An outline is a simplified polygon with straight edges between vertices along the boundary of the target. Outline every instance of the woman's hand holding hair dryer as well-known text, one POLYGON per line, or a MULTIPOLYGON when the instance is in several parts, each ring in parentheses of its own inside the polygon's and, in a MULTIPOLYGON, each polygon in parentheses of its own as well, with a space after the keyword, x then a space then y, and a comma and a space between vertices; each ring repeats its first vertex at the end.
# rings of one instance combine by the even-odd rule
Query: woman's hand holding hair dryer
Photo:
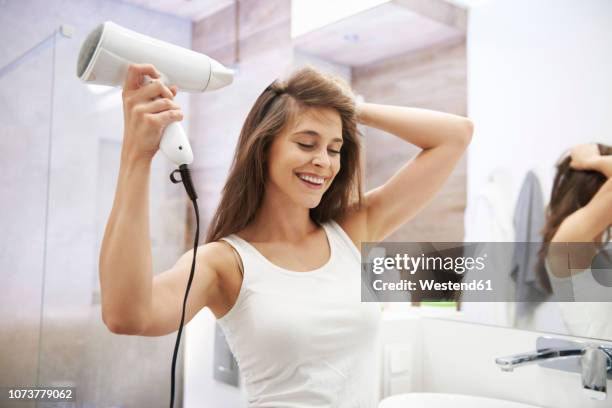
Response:
POLYGON ((124 117, 124 130, 122 152, 122 160, 132 161, 151 160, 159 148, 161 137, 166 126, 172 122, 183 120, 183 113, 180 107, 174 100, 178 88, 173 85, 169 87, 164 85, 161 80, 161 75, 152 64, 130 64, 122 92, 124 117), (154 81, 143 86, 143 80, 146 74, 154 81))

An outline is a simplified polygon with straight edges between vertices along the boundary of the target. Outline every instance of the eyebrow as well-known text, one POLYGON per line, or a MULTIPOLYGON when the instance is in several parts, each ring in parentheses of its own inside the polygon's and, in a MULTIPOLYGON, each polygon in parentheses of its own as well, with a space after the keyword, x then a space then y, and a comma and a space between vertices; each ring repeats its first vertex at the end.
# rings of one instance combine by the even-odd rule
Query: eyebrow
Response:
MULTIPOLYGON (((317 132, 313 130, 311 130, 305 129, 307 130, 302 130, 294 133, 294 135, 299 134, 304 134, 312 136, 321 137, 321 135, 317 132)), ((343 143, 343 140, 340 138, 335 138, 331 141, 334 142, 339 142, 343 143)))

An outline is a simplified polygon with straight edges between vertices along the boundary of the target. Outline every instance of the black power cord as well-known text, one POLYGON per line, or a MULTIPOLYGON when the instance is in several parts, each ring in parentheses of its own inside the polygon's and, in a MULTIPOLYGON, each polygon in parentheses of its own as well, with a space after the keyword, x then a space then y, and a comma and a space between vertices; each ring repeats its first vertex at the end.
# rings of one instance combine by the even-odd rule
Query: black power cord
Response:
POLYGON ((199 212, 197 204, 197 196, 191 177, 189 166, 183 163, 178 169, 173 171, 170 175, 170 180, 176 184, 182 182, 189 197, 192 201, 196 217, 196 230, 195 235, 193 257, 191 269, 183 302, 182 313, 173 355, 171 373, 171 395, 170 408, 173 408, 175 387, 175 375, 176 363, 185 316, 185 311, 187 300, 194 274, 196 257, 199 238, 199 212), (174 175, 178 172, 181 176, 181 179, 176 179, 174 175))

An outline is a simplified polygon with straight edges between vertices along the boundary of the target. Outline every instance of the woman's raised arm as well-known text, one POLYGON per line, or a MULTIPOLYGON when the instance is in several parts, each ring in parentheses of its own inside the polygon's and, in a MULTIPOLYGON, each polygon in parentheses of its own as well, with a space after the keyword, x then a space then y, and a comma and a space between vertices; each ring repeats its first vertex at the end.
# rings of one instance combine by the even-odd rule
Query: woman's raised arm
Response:
POLYGON ((365 206, 367 225, 367 241, 372 242, 381 241, 410 219, 429 203, 445 182, 470 143, 473 131, 473 123, 466 117, 424 109, 364 103, 358 106, 358 122, 388 132, 423 149, 414 159, 410 160, 384 184, 366 193, 365 198, 365 206))

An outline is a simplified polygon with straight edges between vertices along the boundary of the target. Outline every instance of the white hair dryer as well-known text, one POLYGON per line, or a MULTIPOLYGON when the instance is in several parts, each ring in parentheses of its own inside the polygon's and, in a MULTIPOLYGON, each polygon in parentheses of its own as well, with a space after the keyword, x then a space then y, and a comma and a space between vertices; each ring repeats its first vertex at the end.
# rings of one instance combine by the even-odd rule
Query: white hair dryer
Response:
MULTIPOLYGON (((233 72, 215 60, 203 54, 132 31, 107 20, 89 34, 81 47, 77 64, 77 75, 83 82, 112 86, 122 86, 125 80, 129 63, 144 63, 153 64, 162 74, 162 80, 166 85, 175 84, 179 91, 196 92, 203 92, 218 89, 231 84, 233 80, 233 72)), ((173 162, 178 166, 190 164, 193 160, 193 153, 187 137, 179 122, 173 122, 166 127, 160 142, 160 150, 173 162)), ((152 79, 145 75, 145 83, 152 79)))

